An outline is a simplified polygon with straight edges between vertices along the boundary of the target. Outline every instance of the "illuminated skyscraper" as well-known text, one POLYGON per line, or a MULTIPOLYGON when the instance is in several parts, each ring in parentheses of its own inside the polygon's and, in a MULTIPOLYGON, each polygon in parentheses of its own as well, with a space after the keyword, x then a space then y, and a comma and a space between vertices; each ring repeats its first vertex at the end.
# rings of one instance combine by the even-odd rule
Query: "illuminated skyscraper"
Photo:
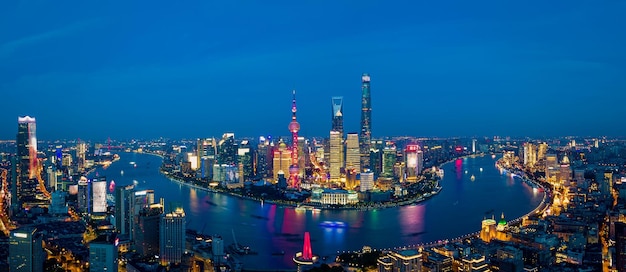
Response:
POLYGON ((394 166, 396 162, 396 147, 394 146, 388 146, 383 149, 383 153, 382 170, 381 176, 385 177, 390 178, 394 177, 394 166))
POLYGON ((406 146, 405 151, 406 176, 407 180, 415 181, 417 177, 421 172, 423 168, 423 153, 420 149, 418 145, 414 144, 410 144, 406 146))
POLYGON ((254 168, 252 157, 253 159, 253 152, 247 140, 243 140, 238 149, 238 164, 239 176, 240 180, 245 181, 252 181, 254 172, 253 166, 254 168))
POLYGON ((360 173, 360 168, 361 170, 360 164, 359 141, 357 133, 348 133, 346 140, 346 169, 353 169, 356 173, 360 173))
POLYGON ((107 211, 107 203, 106 198, 107 186, 107 182, 105 177, 99 177, 94 179, 91 183, 92 190, 91 205, 91 212, 96 213, 103 213, 107 211))
POLYGON ((35 193, 34 189, 34 183, 29 181, 37 177, 37 150, 36 127, 36 123, 35 118, 27 116, 23 117, 18 117, 18 130, 16 139, 17 151, 17 166, 16 193, 17 199, 12 200, 21 205, 23 197, 32 195, 35 193))
POLYGON ((360 191, 362 192, 371 191, 374 187, 374 173, 369 171, 360 174, 360 191))
POLYGON ((284 173, 289 173, 289 167, 291 164, 291 153, 292 151, 288 149, 286 144, 281 140, 278 145, 278 148, 274 151, 273 160, 273 178, 274 182, 278 182, 278 175, 281 170, 283 174, 284 173))
POLYGON ((336 131, 337 131, 343 134, 343 97, 337 96, 339 97, 332 97, 331 99, 332 117, 332 123, 331 130, 336 131))
POLYGON ((178 207, 170 213, 166 214, 161 217, 160 228, 160 239, 159 243, 160 247, 160 256, 161 264, 166 265, 170 263, 177 264, 181 263, 183 254, 185 250, 185 237, 186 223, 184 211, 182 207, 178 207))
POLYGON ((126 235, 130 235, 130 229, 132 217, 131 214, 131 200, 133 196, 134 190, 134 185, 129 185, 127 186, 120 186, 115 189, 115 227, 118 233, 126 235))
POLYGON ((367 74, 362 74, 362 104, 361 123, 360 140, 359 138, 361 161, 361 165, 362 169, 370 169, 370 152, 371 130, 371 111, 370 76, 367 74))
POLYGON ((255 154, 256 161, 255 166, 255 173, 258 178, 264 178, 268 177, 269 163, 271 159, 270 151, 271 149, 268 141, 265 137, 261 136, 258 144, 257 151, 255 154))
POLYGON ((140 256, 154 256, 159 254, 160 246, 159 248, 160 222, 161 216, 163 213, 163 205, 155 203, 143 208, 139 213, 138 218, 138 224, 136 225, 134 241, 135 241, 135 249, 140 256))
POLYGON ((236 165, 237 163, 237 145, 234 138, 234 133, 224 133, 222 139, 219 141, 217 149, 218 152, 217 157, 217 164, 236 165))
POLYGON ((85 170, 86 157, 87 147, 86 143, 82 142, 79 139, 76 147, 77 161, 78 172, 81 173, 85 170))
POLYGON ((340 178, 341 169, 343 166, 343 145, 342 141, 341 132, 335 131, 330 131, 330 144, 329 165, 329 169, 330 179, 337 182, 340 178))
POLYGON ((296 105, 296 92, 294 89, 292 93, 293 94, 292 107, 292 119, 288 126, 289 130, 292 134, 292 152, 291 156, 292 160, 291 165, 289 168, 289 188, 297 188, 300 186, 299 167, 299 161, 298 157, 299 153, 298 138, 298 132, 300 129, 300 124, 297 122, 296 115, 297 110, 296 105))

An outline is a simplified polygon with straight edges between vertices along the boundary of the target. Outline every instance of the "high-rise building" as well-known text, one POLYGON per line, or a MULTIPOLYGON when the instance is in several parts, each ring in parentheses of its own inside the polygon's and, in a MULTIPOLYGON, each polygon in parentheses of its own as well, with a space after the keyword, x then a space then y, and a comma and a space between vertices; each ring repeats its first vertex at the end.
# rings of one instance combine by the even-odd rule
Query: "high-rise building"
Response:
POLYGON ((360 174, 360 191, 363 192, 369 191, 373 190, 374 186, 374 173, 370 171, 367 171, 360 174))
POLYGON ((273 180, 277 183, 279 171, 282 171, 282 173, 289 173, 289 167, 291 164, 291 153, 292 151, 288 149, 286 144, 284 142, 280 141, 277 148, 274 152, 273 159, 273 180))
POLYGON ((239 176, 240 180, 245 181, 251 181, 254 177, 253 153, 253 151, 248 141, 244 139, 241 143, 238 149, 238 164, 239 176))
POLYGON ((89 257, 90 271, 111 271, 115 272, 118 271, 118 249, 116 240, 115 235, 102 235, 97 238, 89 243, 89 257))
POLYGON ((130 224, 130 236, 129 238, 131 241, 134 240, 137 235, 137 231, 138 229, 137 225, 139 224, 139 215, 142 210, 150 205, 154 203, 154 190, 142 190, 140 191, 131 191, 132 196, 130 200, 130 215, 131 219, 130 224))
POLYGON ((335 97, 332 97, 331 99, 332 119, 332 123, 331 130, 341 132, 343 135, 343 97, 339 96, 335 97))
POLYGON ((375 177, 381 176, 380 175, 382 171, 382 153, 380 148, 378 147, 372 147, 370 151, 370 170, 374 173, 375 177))
POLYGON ((257 151, 255 154, 256 162, 255 166, 255 170, 257 178, 264 178, 268 177, 269 163, 271 159, 269 140, 267 140, 264 136, 259 137, 259 142, 257 147, 257 151))
POLYGON ((360 155, 358 133, 348 133, 346 139, 346 169, 354 169, 356 173, 360 173, 360 155))
POLYGON ((414 144, 410 144, 406 146, 405 151, 406 178, 410 181, 414 181, 421 172, 423 168, 423 153, 420 149, 418 145, 414 144))
POLYGON ((160 247, 160 254, 159 256, 162 264, 166 265, 170 263, 177 264, 181 263, 183 254, 185 249, 185 237, 186 223, 184 211, 182 207, 177 207, 175 210, 162 216, 160 224, 160 239, 159 243, 160 247))
POLYGON ((341 172, 341 168, 343 168, 343 141, 341 132, 337 131, 330 131, 330 141, 329 168, 330 179, 337 182, 340 178, 341 172))
POLYGON ((220 142, 219 140, 217 151, 218 149, 217 160, 217 164, 237 165, 237 145, 234 138, 234 133, 224 133, 220 142))
POLYGON ((361 127, 359 143, 360 144, 361 164, 362 169, 370 169, 370 152, 371 130, 371 105, 370 82, 370 76, 366 73, 362 75, 362 84, 361 88, 362 92, 362 98, 361 127))
POLYGON ((394 146, 388 146, 383 149, 382 171, 381 176, 388 178, 390 178, 394 177, 394 166, 396 163, 396 147, 394 146))
POLYGON ((289 168, 289 188, 299 188, 300 184, 299 156, 298 133, 300 129, 300 125, 297 121, 296 114, 297 110, 296 103, 296 92, 294 89, 292 93, 293 94, 292 107, 292 119, 288 126, 288 128, 292 135, 292 151, 291 156, 292 160, 291 164, 289 168))
POLYGON ((91 185, 89 181, 86 177, 82 176, 78 182, 78 189, 77 202, 79 211, 84 213, 88 213, 90 212, 91 192, 90 194, 91 189, 91 185))
POLYGON ((131 231, 130 229, 131 225, 132 218, 131 211, 131 200, 133 196, 134 190, 134 185, 129 185, 127 186, 120 186, 115 188, 115 227, 118 233, 129 236, 131 231))
POLYGON ((32 227, 25 227, 23 228, 16 229, 10 232, 9 243, 9 263, 10 271, 15 272, 34 272, 43 271, 43 267, 45 256, 43 249, 42 239, 42 235, 38 233, 36 228, 32 227))
POLYGON ((91 183, 92 188, 91 207, 91 212, 96 213, 103 213, 107 211, 107 202, 106 198, 107 186, 107 182, 105 177, 96 177, 91 183))
POLYGON ((615 222, 615 251, 615 255, 616 271, 626 271, 626 223, 622 222, 615 222))
POLYGON ((79 140, 78 141, 76 148, 77 164, 79 174, 80 173, 84 172, 85 168, 86 159, 87 147, 86 143, 79 140))
POLYGON ((215 138, 208 138, 204 139, 198 139, 196 154, 197 164, 199 168, 200 172, 200 178, 212 177, 212 166, 216 163, 217 145, 215 138))
POLYGON ((160 219, 163 212, 163 205, 154 203, 144 208, 139 212, 138 219, 138 224, 134 227, 136 227, 134 239, 135 243, 135 249, 140 256, 151 256, 158 255, 160 249, 159 245, 160 223, 160 219))
POLYGON ((18 130, 16 140, 18 161, 17 162, 17 179, 15 180, 17 189, 17 203, 21 204, 24 197, 30 197, 34 196, 35 192, 34 182, 30 181, 36 178, 38 169, 36 127, 36 120, 32 117, 26 116, 24 117, 18 117, 18 130))

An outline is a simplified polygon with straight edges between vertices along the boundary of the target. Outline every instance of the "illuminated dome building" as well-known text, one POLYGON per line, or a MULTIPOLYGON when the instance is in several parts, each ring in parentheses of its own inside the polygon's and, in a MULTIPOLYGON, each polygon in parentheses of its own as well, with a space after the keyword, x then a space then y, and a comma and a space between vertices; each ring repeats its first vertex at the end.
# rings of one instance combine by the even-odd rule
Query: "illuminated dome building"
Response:
POLYGON ((486 218, 482 221, 481 225, 480 237, 484 242, 489 243, 491 240, 496 238, 496 222, 492 215, 492 218, 486 218))
POLYGON ((505 221, 504 213, 502 213, 500 221, 498 223, 497 228, 496 226, 497 231, 504 231, 508 225, 506 219, 505 221))

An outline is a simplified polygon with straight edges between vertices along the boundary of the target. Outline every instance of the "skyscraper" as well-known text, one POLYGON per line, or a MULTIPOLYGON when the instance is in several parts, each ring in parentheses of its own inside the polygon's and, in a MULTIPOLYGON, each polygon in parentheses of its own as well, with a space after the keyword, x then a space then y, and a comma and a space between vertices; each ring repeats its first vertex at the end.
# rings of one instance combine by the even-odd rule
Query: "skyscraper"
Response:
POLYGON ((239 177, 241 181, 252 181, 254 172, 253 166, 254 168, 252 157, 253 159, 253 151, 248 141, 244 139, 241 143, 238 149, 238 163, 239 177))
POLYGON ((273 180, 277 183, 279 172, 285 173, 289 173, 289 167, 291 163, 291 150, 288 149, 286 144, 281 140, 278 145, 278 148, 274 151, 273 160, 273 180))
POLYGON ((353 169, 356 173, 360 173, 360 161, 359 144, 358 133, 348 133, 346 139, 346 164, 345 169, 349 170, 353 169))
POLYGON ((370 77, 366 72, 362 76, 362 98, 361 127, 359 143, 360 145, 361 165, 362 169, 370 169, 370 152, 371 130, 371 107, 370 84, 370 77))
POLYGON ((29 181, 37 177, 37 150, 36 127, 36 123, 35 118, 27 116, 24 117, 18 117, 18 130, 16 140, 18 161, 17 159, 17 166, 16 193, 17 199, 13 199, 21 204, 24 197, 31 196, 35 194, 34 184, 29 181))
POLYGON ((267 177, 268 173, 269 162, 271 159, 269 142, 264 136, 259 137, 259 142, 257 147, 257 151, 255 154, 256 161, 255 168, 256 178, 263 178, 267 177))
POLYGON ((381 176, 385 177, 390 178, 394 177, 394 166, 396 162, 396 147, 394 146, 388 146, 383 149, 382 171, 381 176))
POLYGON ((291 165, 289 168, 289 187, 294 188, 299 188, 299 161, 298 157, 299 153, 298 148, 298 132, 300 129, 300 124, 297 122, 296 115, 297 110, 296 105, 296 92, 294 89, 292 93, 293 94, 292 107, 292 119, 288 126, 289 130, 292 134, 292 152, 291 156, 292 160, 291 165))
POLYGON ((337 182, 340 178, 340 172, 343 165, 343 145, 342 141, 341 132, 335 131, 330 131, 330 146, 329 163, 329 167, 330 179, 337 182))
POLYGON ((185 249, 185 237, 186 223, 184 210, 178 206, 175 210, 162 216, 160 224, 160 239, 159 243, 160 247, 160 259, 162 264, 166 265, 170 263, 177 264, 181 263, 183 253, 185 249))
POLYGON ((134 241, 135 241, 135 249, 140 256, 151 256, 158 255, 160 249, 159 245, 160 223, 160 219, 163 212, 163 205, 154 203, 144 208, 139 212, 138 219, 138 223, 136 226, 134 241))
POLYGON ((332 119, 332 123, 331 130, 336 131, 337 131, 343 134, 343 97, 339 96, 335 97, 332 97, 331 99, 332 119))
POLYGON ((237 163, 237 145, 234 139, 234 133, 224 133, 222 138, 219 142, 218 145, 217 164, 236 165, 237 163))
POLYGON ((42 238, 41 234, 36 232, 38 230, 33 227, 25 227, 11 231, 9 239, 9 263, 10 271, 15 272, 28 272, 43 271, 44 257, 45 257, 43 249, 42 238))
POLYGON ((414 144, 410 144, 406 146, 405 151, 406 176, 408 181, 415 181, 417 177, 421 172, 423 163, 423 154, 418 145, 414 144))
POLYGON ((130 235, 130 229, 132 217, 131 214, 131 199, 133 195, 134 190, 134 186, 130 185, 126 186, 115 187, 115 226, 118 233, 125 235, 130 235))
POLYGON ((118 248, 116 242, 115 235, 102 235, 97 238, 89 243, 89 257, 90 271, 110 271, 114 272, 118 271, 118 248))

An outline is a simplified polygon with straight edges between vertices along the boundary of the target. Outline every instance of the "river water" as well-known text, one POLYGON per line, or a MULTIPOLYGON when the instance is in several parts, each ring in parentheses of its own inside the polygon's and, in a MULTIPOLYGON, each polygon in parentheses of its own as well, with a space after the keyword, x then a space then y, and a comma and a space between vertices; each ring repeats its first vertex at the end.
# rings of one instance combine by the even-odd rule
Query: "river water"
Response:
POLYGON ((156 198, 164 198, 167 207, 170 202, 182 203, 187 217, 187 227, 211 235, 217 234, 223 237, 226 245, 233 242, 233 231, 239 244, 249 245, 259 254, 243 257, 244 268, 267 269, 295 269, 291 259, 294 253, 302 249, 304 231, 310 232, 313 254, 333 257, 338 251, 357 250, 366 245, 376 248, 386 248, 423 243, 453 238, 479 230, 483 217, 495 215, 497 220, 503 212, 508 220, 522 216, 535 208, 542 201, 543 193, 533 191, 531 187, 517 179, 501 174, 495 166, 496 159, 489 156, 459 159, 442 165, 445 174, 440 183, 443 188, 439 194, 422 203, 406 206, 366 211, 346 210, 298 211, 292 208, 278 206, 205 191, 188 187, 167 178, 159 172, 161 158, 153 155, 133 153, 122 153, 119 160, 106 169, 98 169, 93 175, 106 176, 108 181, 114 180, 117 186, 130 184, 136 181, 138 189, 154 189, 156 198), (348 227, 336 228, 319 225, 325 221, 343 221, 348 227), (271 255, 284 250, 285 255, 271 255), (130 162, 136 162, 135 168, 130 162))

